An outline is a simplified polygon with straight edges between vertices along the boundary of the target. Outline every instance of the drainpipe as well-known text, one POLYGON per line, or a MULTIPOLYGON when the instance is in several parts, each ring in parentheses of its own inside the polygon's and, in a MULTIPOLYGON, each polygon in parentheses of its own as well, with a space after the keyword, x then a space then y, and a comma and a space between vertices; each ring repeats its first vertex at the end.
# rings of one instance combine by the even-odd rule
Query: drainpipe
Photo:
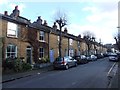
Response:
POLYGON ((68 39, 68 57, 69 55, 69 37, 68 39))
POLYGON ((49 44, 49 40, 50 34, 49 36, 50 32, 48 32, 48 59, 50 54, 49 51, 50 45, 49 44))

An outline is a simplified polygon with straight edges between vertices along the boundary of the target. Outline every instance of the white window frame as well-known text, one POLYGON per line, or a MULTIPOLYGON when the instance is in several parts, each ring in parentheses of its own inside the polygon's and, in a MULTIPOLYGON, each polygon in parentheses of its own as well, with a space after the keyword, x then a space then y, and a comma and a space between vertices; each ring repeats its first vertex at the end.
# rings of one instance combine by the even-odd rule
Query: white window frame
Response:
POLYGON ((7 37, 16 37, 17 39, 18 35, 18 25, 14 23, 10 22, 8 22, 7 27, 7 37))
POLYGON ((60 39, 60 36, 57 36, 57 41, 59 46, 60 39))
POLYGON ((6 49, 6 58, 13 58, 17 57, 17 46, 16 45, 10 44, 9 44, 6 49), (12 48, 15 46, 15 50, 13 51, 12 52, 12 48), (10 47, 10 51, 8 53, 8 47, 10 47), (16 54, 14 56, 11 54, 16 54), (10 54, 10 56, 7 55, 10 54))
POLYGON ((45 32, 44 31, 41 31, 39 32, 39 41, 43 41, 44 42, 45 41, 45 32), (43 37, 41 38, 41 37, 43 37), (43 38, 43 39, 42 38, 43 38))
POLYGON ((69 45, 73 45, 73 39, 69 39, 69 45))
POLYGON ((44 48, 42 47, 39 48, 39 56, 41 58, 45 57, 44 56, 44 52, 44 48), (43 50, 40 50, 41 49, 43 49, 43 50), (42 51, 42 52, 41 53, 41 51, 42 51))

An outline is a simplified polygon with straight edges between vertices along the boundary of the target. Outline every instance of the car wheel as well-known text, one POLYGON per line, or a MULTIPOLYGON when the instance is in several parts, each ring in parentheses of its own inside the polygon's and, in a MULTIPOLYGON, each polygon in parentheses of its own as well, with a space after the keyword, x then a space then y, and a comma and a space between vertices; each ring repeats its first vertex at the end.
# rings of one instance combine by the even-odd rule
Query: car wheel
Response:
POLYGON ((67 64, 65 67, 66 70, 69 69, 69 65, 67 64))
POLYGON ((77 67, 77 63, 75 63, 75 67, 77 67))

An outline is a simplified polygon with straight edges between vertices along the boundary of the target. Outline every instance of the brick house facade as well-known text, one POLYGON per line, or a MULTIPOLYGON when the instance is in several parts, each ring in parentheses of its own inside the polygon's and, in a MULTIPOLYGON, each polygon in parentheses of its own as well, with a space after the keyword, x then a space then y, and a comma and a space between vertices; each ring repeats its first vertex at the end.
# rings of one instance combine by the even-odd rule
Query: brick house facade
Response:
MULTIPOLYGON (((42 21, 41 17, 37 17, 39 18, 34 22, 32 23, 27 19, 23 17, 19 16, 19 10, 15 8, 14 12, 10 15, 4 14, 0 14, 0 23, 0 27, 2 27, 0 32, 0 36, 2 39, 2 60, 5 60, 6 58, 13 57, 17 57, 21 58, 28 63, 32 64, 36 63, 39 59, 45 57, 50 58, 51 56, 51 51, 54 52, 53 55, 54 59, 59 56, 59 38, 60 32, 57 28, 56 24, 54 23, 53 27, 50 27, 48 26, 46 20, 42 25, 42 21)), ((67 32, 67 28, 65 28, 63 32, 62 30, 62 57, 65 56, 72 56, 76 55, 85 54, 86 56, 87 50, 88 50, 87 45, 84 39, 78 36, 77 36, 70 34, 67 32)), ((106 52, 106 48, 103 46, 99 44, 95 44, 94 46, 92 43, 92 51, 96 50, 95 49, 94 47, 95 45, 98 51, 100 51, 101 49, 102 53, 106 52)))

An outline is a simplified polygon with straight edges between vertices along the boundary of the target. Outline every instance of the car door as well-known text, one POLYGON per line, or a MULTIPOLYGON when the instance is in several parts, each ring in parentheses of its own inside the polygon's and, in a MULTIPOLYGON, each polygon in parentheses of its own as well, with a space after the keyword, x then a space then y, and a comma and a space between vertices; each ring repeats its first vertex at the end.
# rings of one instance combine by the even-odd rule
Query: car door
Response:
POLYGON ((68 63, 70 67, 73 66, 73 61, 72 57, 68 57, 68 63))
POLYGON ((71 57, 71 66, 75 66, 75 59, 71 57))

